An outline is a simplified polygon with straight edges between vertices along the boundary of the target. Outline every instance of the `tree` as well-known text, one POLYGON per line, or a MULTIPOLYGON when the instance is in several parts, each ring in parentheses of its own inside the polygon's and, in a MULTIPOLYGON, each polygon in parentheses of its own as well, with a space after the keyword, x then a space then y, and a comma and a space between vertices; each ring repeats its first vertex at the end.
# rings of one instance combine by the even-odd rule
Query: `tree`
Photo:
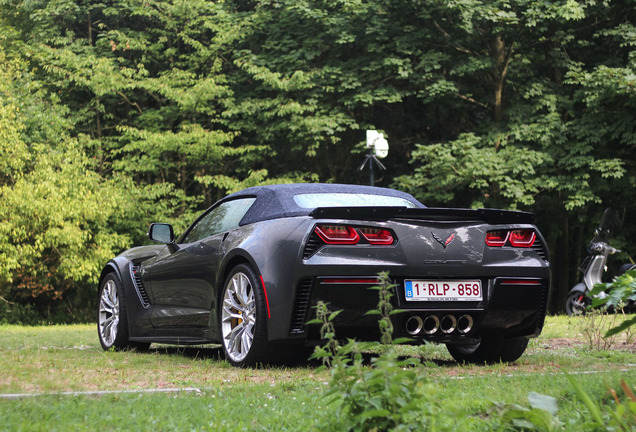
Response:
MULTIPOLYGON (((4 53, 0 52, 0 92, 4 95, 0 109, 0 150, 3 162, 0 168, 0 297, 14 306, 34 305, 41 311, 51 307, 54 302, 82 292, 88 296, 86 287, 96 283, 103 263, 118 251, 131 245, 133 238, 139 239, 141 226, 133 229, 128 225, 130 219, 143 220, 145 211, 142 191, 126 178, 118 177, 104 179, 96 171, 96 161, 88 157, 80 141, 69 136, 65 129, 68 124, 64 117, 67 113, 64 107, 50 103, 51 98, 32 78, 24 64, 16 60, 8 60, 4 53)), ((70 315, 79 312, 69 307, 70 315)))

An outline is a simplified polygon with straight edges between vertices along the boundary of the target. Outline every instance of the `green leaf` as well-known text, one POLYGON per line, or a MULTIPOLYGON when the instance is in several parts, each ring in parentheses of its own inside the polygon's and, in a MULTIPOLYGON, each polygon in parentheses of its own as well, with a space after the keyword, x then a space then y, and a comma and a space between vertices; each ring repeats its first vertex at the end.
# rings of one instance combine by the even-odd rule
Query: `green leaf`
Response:
POLYGON ((633 326, 636 326, 636 316, 630 318, 625 320, 620 324, 617 326, 610 329, 605 333, 605 337, 607 338, 613 336, 626 330, 633 326))
POLYGON ((543 410, 555 416, 558 410, 556 398, 534 392, 530 392, 528 396, 528 400, 531 406, 534 408, 543 410))
POLYGON ((604 423, 603 421, 601 412, 599 407, 583 389, 577 381, 570 375, 566 372, 564 372, 566 377, 573 387, 579 398, 584 404, 587 408, 597 426, 602 427, 604 423))

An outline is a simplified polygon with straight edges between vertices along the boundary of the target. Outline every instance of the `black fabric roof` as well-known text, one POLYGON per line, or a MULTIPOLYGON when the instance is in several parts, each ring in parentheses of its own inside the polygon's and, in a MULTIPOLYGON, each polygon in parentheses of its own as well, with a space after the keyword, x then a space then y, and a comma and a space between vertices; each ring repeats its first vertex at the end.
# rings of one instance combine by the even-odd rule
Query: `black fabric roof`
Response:
POLYGON ((279 218, 309 215, 315 209, 299 207, 294 200, 294 196, 300 194, 339 193, 349 193, 379 195, 401 198, 409 201, 420 207, 426 207, 409 194, 393 189, 358 185, 334 184, 289 184, 269 185, 252 187, 229 195, 223 201, 244 197, 256 197, 256 201, 241 221, 240 226, 255 222, 279 218))

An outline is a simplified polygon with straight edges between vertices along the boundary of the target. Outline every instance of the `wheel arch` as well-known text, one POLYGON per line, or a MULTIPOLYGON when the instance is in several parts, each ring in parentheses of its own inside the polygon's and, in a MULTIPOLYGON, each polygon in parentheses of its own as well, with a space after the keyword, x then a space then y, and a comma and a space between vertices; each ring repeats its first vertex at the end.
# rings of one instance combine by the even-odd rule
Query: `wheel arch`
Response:
POLYGON ((127 271, 128 267, 132 261, 129 259, 121 257, 117 257, 108 261, 102 270, 97 288, 99 290, 105 277, 110 273, 114 273, 122 284, 122 288, 124 292, 124 301, 126 301, 126 313, 128 332, 129 336, 135 336, 137 332, 134 325, 134 321, 136 309, 133 305, 130 299, 136 299, 137 297, 132 281, 129 275, 127 277, 127 271))
MULTIPOLYGON (((250 266, 260 276, 259 268, 254 261, 245 251, 241 253, 236 253, 232 256, 227 258, 224 263, 219 274, 218 286, 222 287, 230 273, 235 267, 241 264, 246 264, 250 266)), ((219 298, 222 294, 222 290, 221 288, 217 294, 219 298)))
MULTIPOLYGON (((252 256, 247 251, 240 249, 235 249, 232 254, 227 256, 220 267, 218 273, 216 284, 215 302, 218 306, 215 311, 213 316, 210 317, 210 321, 218 328, 218 325, 224 287, 225 282, 233 269, 239 265, 244 264, 252 268, 252 269, 258 277, 262 277, 260 268, 252 256)), ((269 330, 269 320, 266 320, 267 327, 269 330)), ((220 336, 220 327, 219 329, 219 338, 220 336)))
POLYGON ((101 272, 97 288, 99 289, 105 277, 110 273, 115 273, 118 278, 123 282, 121 264, 118 264, 114 259, 109 261, 104 267, 101 272))

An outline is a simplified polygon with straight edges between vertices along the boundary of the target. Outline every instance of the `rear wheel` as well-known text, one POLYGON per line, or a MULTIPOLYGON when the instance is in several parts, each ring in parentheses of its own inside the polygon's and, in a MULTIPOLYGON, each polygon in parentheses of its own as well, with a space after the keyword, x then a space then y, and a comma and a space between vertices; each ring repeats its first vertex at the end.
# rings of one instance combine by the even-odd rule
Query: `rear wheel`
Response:
POLYGON ((127 312, 123 287, 121 282, 115 273, 109 273, 103 280, 100 286, 99 292, 98 323, 98 333, 101 346, 105 350, 114 349, 118 350, 130 348, 135 348, 139 350, 143 350, 148 348, 150 344, 144 343, 133 342, 129 340, 127 317, 127 312))
POLYGON ((223 345, 227 360, 234 366, 246 367, 255 365, 259 363, 267 363, 269 359, 269 351, 267 341, 267 324, 266 319, 267 315, 266 302, 256 274, 248 265, 242 264, 234 268, 226 280, 222 300, 222 310, 220 316, 220 325, 223 341, 223 345))
POLYGON ((528 339, 524 338, 506 339, 492 335, 488 335, 481 338, 479 343, 471 345, 465 345, 447 344, 447 348, 452 357, 457 361, 461 363, 474 363, 481 364, 485 363, 514 362, 525 352, 528 344, 528 339))
POLYGON ((569 295, 566 301, 565 308, 567 315, 580 315, 584 313, 586 309, 589 304, 589 301, 583 292, 574 292, 569 295))

